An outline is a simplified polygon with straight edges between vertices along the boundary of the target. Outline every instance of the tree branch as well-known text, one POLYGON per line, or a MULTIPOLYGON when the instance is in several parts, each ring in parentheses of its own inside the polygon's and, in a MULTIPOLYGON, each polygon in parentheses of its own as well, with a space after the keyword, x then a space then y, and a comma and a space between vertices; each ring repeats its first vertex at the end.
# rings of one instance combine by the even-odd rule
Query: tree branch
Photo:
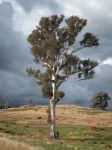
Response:
POLYGON ((39 64, 43 65, 41 66, 46 66, 50 68, 51 70, 51 67, 48 63, 39 61, 39 64))
POLYGON ((65 56, 66 56, 69 49, 68 43, 66 43, 65 43, 65 47, 60 56, 62 57, 58 58, 62 60, 61 61, 58 67, 57 66, 56 74, 58 74, 58 72, 61 67, 65 62, 65 56), (67 47, 66 45, 67 44, 67 47))
MULTIPOLYGON (((70 53, 72 54, 84 48, 87 48, 83 46, 81 46, 77 48, 70 53)), ((73 47, 75 47, 74 45, 73 47)))
POLYGON ((36 77, 35 81, 39 84, 41 84, 40 79, 39 81, 36 77))

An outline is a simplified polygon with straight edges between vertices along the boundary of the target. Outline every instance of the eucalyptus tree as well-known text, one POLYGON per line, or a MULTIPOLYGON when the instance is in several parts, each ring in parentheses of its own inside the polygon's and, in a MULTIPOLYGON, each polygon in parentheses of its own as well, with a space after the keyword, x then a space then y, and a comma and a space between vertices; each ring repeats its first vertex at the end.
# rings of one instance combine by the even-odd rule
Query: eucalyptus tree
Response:
POLYGON ((109 93, 107 93, 103 91, 99 92, 91 99, 91 104, 92 108, 100 108, 104 110, 108 105, 108 100, 109 102, 110 98, 108 94, 109 93))
POLYGON ((55 15, 53 15, 49 17, 42 17, 39 22, 39 24, 32 32, 28 37, 27 39, 31 46, 30 49, 31 53, 33 56, 34 60, 37 65, 37 66, 36 70, 31 67, 27 68, 27 72, 30 76, 34 78, 37 83, 41 86, 43 95, 44 97, 49 99, 50 112, 51 118, 51 128, 50 133, 52 138, 56 139, 55 120, 55 108, 58 101, 58 100, 64 96, 64 93, 61 91, 59 91, 60 86, 67 80, 71 77, 70 76, 76 75, 80 80, 93 78, 95 73, 94 69, 98 64, 96 61, 88 59, 81 60, 76 54, 76 52, 82 49, 87 48, 95 47, 99 45, 99 41, 97 37, 93 34, 89 32, 84 33, 80 40, 76 40, 80 38, 77 38, 79 34, 87 24, 87 20, 85 19, 80 18, 77 16, 70 16, 69 18, 65 18, 63 15, 59 16, 55 15))

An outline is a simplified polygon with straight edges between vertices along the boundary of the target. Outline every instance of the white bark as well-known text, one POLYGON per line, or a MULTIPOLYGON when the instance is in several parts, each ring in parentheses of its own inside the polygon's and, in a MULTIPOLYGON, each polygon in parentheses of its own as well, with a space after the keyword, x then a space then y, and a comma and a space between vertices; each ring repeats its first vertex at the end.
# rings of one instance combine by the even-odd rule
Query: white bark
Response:
POLYGON ((55 81, 56 79, 54 71, 54 67, 53 65, 53 69, 52 80, 52 89, 53 95, 51 100, 50 101, 50 106, 51 120, 51 138, 55 138, 54 139, 56 138, 55 125, 55 96, 56 88, 55 81))
POLYGON ((52 99, 56 100, 55 99, 55 89, 56 91, 55 86, 55 76, 56 75, 52 74, 52 89, 53 95, 52 99))
POLYGON ((52 98, 50 101, 50 106, 51 120, 51 133, 50 131, 51 138, 55 139, 56 138, 55 125, 55 102, 52 98))

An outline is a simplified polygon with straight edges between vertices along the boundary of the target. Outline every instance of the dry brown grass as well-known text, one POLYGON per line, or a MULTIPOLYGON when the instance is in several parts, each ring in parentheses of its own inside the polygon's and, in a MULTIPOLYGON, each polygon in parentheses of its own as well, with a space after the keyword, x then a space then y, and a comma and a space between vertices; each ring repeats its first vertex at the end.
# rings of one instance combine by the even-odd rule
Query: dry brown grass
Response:
POLYGON ((12 140, 9 139, 4 137, 0 137, 0 150, 44 150, 42 148, 38 147, 34 148, 23 143, 22 143, 12 140))
MULTIPOLYGON (((99 126, 112 127, 112 111, 106 111, 90 109, 86 109, 73 105, 58 105, 56 108, 56 118, 57 124, 69 124, 80 125, 84 125, 99 126)), ((47 106, 34 106, 36 107, 28 108, 24 108, 10 109, 7 111, 4 110, 0 111, 0 120, 5 120, 12 121, 19 124, 48 124, 47 121, 47 116, 46 109, 47 111, 47 106), (40 116, 40 120, 39 118, 40 116)))
POLYGON ((84 125, 99 126, 112 127, 112 112, 108 111, 97 110, 93 109, 84 109, 86 108, 71 105, 67 105, 63 106, 63 104, 61 107, 61 105, 57 107, 57 120, 59 120, 59 123, 64 124, 71 124, 80 125, 84 125))

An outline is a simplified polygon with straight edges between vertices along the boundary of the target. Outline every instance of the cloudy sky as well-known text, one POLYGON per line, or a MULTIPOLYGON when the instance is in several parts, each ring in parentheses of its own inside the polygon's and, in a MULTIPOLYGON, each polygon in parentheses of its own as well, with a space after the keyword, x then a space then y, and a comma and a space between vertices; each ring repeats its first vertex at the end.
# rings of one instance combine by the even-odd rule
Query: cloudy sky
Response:
POLYGON ((33 99, 37 100, 37 103, 43 103, 46 101, 41 98, 41 91, 39 86, 37 86, 33 80, 27 77, 25 70, 26 67, 34 65, 33 64, 32 58, 29 52, 29 46, 26 39, 27 37, 35 27, 39 21, 42 16, 49 16, 55 14, 59 14, 57 15, 64 14, 66 18, 72 15, 77 15, 83 18, 88 20, 88 24, 84 31, 88 31, 96 34, 100 40, 100 44, 98 48, 85 49, 76 54, 83 58, 90 58, 98 61, 99 65, 96 69, 96 75, 94 79, 87 81, 81 81, 81 82, 71 79, 63 84, 61 87, 66 94, 62 101, 62 102, 69 103, 79 104, 85 106, 90 104, 90 99, 96 92, 101 91, 107 91, 112 99, 112 0, 99 0, 101 1, 95 0, 57 0, 0 0, 0 96, 8 96, 15 100, 20 100, 33 99))

